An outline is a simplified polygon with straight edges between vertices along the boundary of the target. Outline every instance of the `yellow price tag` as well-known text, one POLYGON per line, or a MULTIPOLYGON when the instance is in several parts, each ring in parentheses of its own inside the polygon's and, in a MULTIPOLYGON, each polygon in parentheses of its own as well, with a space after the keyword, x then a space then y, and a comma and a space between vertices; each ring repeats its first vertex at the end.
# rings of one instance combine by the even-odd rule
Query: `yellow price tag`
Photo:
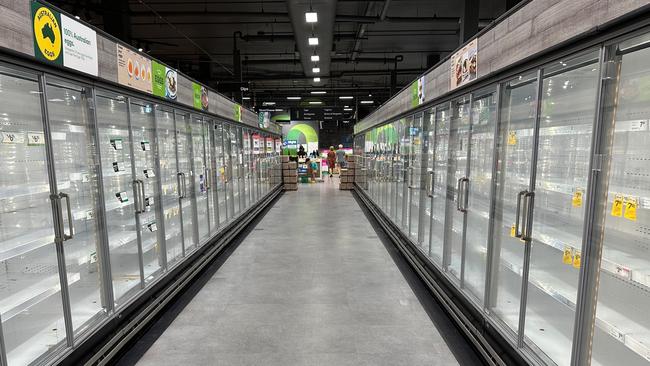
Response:
POLYGON ((573 263, 573 249, 569 247, 565 247, 563 253, 563 260, 562 258, 563 263, 568 265, 573 263))
POLYGON ((615 195, 615 197, 612 206, 611 212, 611 216, 618 217, 622 217, 623 211, 623 197, 620 195, 615 195))
POLYGON ((517 135, 515 131, 510 131, 508 137, 508 142, 507 140, 508 145, 516 145, 517 143, 517 135))
POLYGON ((625 218, 634 221, 638 220, 637 219, 637 206, 638 204, 636 199, 634 198, 627 198, 626 196, 625 203, 625 209, 624 216, 625 218))
POLYGON ((583 194, 582 190, 576 190, 573 195, 572 202, 572 206, 575 207, 581 207, 583 202, 583 194))
POLYGON ((510 231, 510 236, 512 237, 516 237, 516 226, 514 225, 512 225, 510 231))
POLYGON ((581 253, 577 251, 574 253, 573 260, 573 267, 579 269, 581 265, 581 253))

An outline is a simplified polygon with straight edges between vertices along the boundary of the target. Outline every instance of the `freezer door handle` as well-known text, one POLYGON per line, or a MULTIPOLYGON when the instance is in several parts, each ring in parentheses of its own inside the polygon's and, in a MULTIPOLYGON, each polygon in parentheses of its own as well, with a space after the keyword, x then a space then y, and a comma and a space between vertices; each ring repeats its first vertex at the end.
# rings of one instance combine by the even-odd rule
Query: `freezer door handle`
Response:
POLYGON ((138 180, 140 185, 140 208, 140 213, 145 213, 146 211, 146 197, 144 181, 142 180, 138 180))
POLYGON ((134 190, 134 200, 135 198, 134 206, 135 212, 136 214, 140 213, 140 211, 139 206, 140 208, 139 201, 140 192, 139 185, 139 180, 135 178, 132 182, 134 190))
POLYGON ((427 193, 428 197, 433 198, 433 195, 434 173, 433 171, 429 171, 428 174, 429 174, 429 178, 427 188, 427 193))
POLYGON ((456 193, 456 205, 457 211, 462 211, 461 206, 461 189, 462 179, 464 178, 460 178, 457 180, 456 193))
POLYGON ((183 193, 183 198, 186 198, 187 196, 187 192, 186 177, 185 173, 182 173, 182 177, 183 193))
POLYGON ((407 184, 408 184, 408 188, 411 189, 416 188, 412 186, 413 182, 413 177, 414 167, 410 166, 407 169, 408 174, 407 175, 408 179, 407 184))
POLYGON ((527 192, 524 196, 524 204, 525 208, 524 212, 525 212, 523 229, 522 240, 528 241, 532 241, 532 230, 534 202, 534 192, 527 192))
POLYGON ((178 194, 179 199, 180 198, 183 198, 183 194, 182 183, 181 181, 183 173, 179 172, 180 173, 177 173, 178 194))
POLYGON ((462 179, 461 186, 463 194, 462 207, 461 211, 463 212, 467 212, 468 208, 469 185, 470 181, 469 178, 465 177, 463 178, 462 179))
POLYGON ((205 177, 205 181, 204 183, 207 191, 211 189, 211 181, 210 170, 209 168, 205 168, 205 173, 204 171, 205 177))
POLYGON ((66 201, 66 206, 68 222, 69 234, 65 234, 65 230, 62 230, 63 234, 63 240, 66 241, 72 239, 74 236, 74 232, 73 219, 71 209, 70 199, 68 194, 61 192, 60 191, 59 196, 60 200, 65 199, 66 201))
POLYGON ((520 191, 517 195, 516 217, 515 228, 515 237, 520 238, 522 237, 522 233, 520 231, 521 209, 521 200, 524 195, 528 193, 527 189, 522 191, 520 191))

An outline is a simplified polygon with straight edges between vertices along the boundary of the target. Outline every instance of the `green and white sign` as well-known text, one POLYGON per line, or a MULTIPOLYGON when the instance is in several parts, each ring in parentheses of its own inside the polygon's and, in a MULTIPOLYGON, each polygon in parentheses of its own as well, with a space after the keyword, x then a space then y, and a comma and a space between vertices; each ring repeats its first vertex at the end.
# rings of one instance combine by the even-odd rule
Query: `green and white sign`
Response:
POLYGON ((193 94, 193 104, 194 108, 201 110, 208 110, 209 105, 208 92, 207 88, 197 83, 193 82, 192 84, 193 94))
POLYGON ((36 2, 32 2, 31 7, 33 36, 35 57, 43 61, 60 65, 79 71, 96 76, 98 75, 97 36, 94 30, 75 20, 53 9, 49 6, 36 2))
POLYGON ((241 105, 237 104, 236 103, 233 107, 233 118, 236 122, 237 121, 241 122, 242 120, 241 105))
POLYGON ((424 103, 425 98, 424 91, 424 77, 420 77, 420 78, 413 82, 410 87, 411 91, 411 107, 416 107, 424 103))
POLYGON ((157 96, 171 100, 176 100, 177 96, 177 70, 171 69, 164 65, 152 60, 152 93, 157 96))

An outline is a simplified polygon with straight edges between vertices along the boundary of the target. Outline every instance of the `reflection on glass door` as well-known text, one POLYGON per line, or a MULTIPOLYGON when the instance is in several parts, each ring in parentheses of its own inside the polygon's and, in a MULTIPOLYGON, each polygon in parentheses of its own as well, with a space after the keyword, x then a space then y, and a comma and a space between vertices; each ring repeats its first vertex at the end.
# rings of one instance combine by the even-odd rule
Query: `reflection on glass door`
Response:
POLYGON ((92 91, 87 88, 52 79, 47 84, 46 91, 54 161, 54 168, 57 180, 59 200, 63 214, 65 242, 64 247, 67 279, 68 283, 73 327, 76 334, 95 325, 107 315, 107 302, 105 289, 102 288, 103 278, 99 224, 98 219, 99 201, 98 160, 92 111, 89 107, 92 100, 92 91))
POLYGON ((524 194, 529 190, 534 142, 534 133, 536 113, 537 77, 535 73, 518 76, 502 85, 499 128, 496 153, 497 160, 494 222, 492 247, 491 286, 487 307, 491 310, 491 314, 504 323, 514 332, 519 332, 520 307, 521 303, 522 273, 524 266, 524 244, 519 238, 521 232, 519 214, 523 212, 521 205, 524 194))
POLYGON ((443 251, 445 234, 446 230, 445 225, 447 186, 449 151, 450 109, 448 104, 444 104, 436 107, 435 118, 435 134, 433 143, 434 149, 432 166, 433 172, 433 182, 431 190, 432 199, 431 214, 431 226, 429 238, 429 255, 435 263, 442 267, 443 251))
POLYGON ((214 141, 216 169, 216 185, 218 202, 219 222, 220 226, 224 224, 228 220, 230 213, 228 206, 228 201, 229 199, 227 187, 228 174, 226 161, 227 155, 224 139, 224 124, 220 122, 216 122, 214 128, 214 141))
POLYGON ((208 239, 210 234, 210 203, 208 196, 209 173, 207 163, 208 161, 205 156, 204 139, 204 122, 202 116, 192 115, 191 129, 192 151, 192 167, 194 198, 196 207, 196 211, 198 238, 198 243, 202 243, 208 239))
POLYGON ((249 206, 250 198, 249 196, 250 192, 250 178, 249 174, 250 170, 249 163, 249 134, 247 129, 241 128, 238 127, 237 137, 239 141, 238 144, 240 149, 241 173, 240 171, 242 185, 241 186, 242 200, 241 198, 242 211, 249 206))
POLYGON ((99 93, 96 97, 97 120, 105 202, 105 209, 114 297, 116 304, 121 304, 141 288, 143 277, 141 273, 139 239, 136 222, 136 213, 140 208, 139 198, 140 190, 139 181, 134 181, 132 166, 132 147, 129 133, 127 104, 123 96, 99 93))
POLYGON ((421 179, 422 177, 423 131, 423 115, 418 113, 410 122, 408 136, 409 143, 408 158, 408 211, 407 213, 408 223, 406 228, 410 238, 420 245, 424 242, 421 239, 421 234, 419 234, 419 223, 420 217, 419 213, 420 207, 420 200, 422 185, 421 179))
POLYGON ((217 160, 214 134, 215 126, 215 121, 210 119, 205 119, 203 130, 204 141, 205 147, 206 163, 208 167, 208 171, 206 175, 207 179, 206 189, 208 194, 209 207, 210 233, 211 235, 217 232, 219 225, 219 202, 217 194, 218 181, 219 177, 218 172, 218 167, 220 164, 217 160))
POLYGON ((599 79, 598 53, 594 52, 571 60, 565 60, 543 69, 543 79, 534 193, 534 204, 531 251, 525 325, 526 338, 559 365, 568 365, 570 360, 579 270, 581 263, 580 253, 584 222, 584 193, 587 187, 597 90, 599 79))
POLYGON ((466 184, 467 203, 466 210, 466 223, 464 260, 463 283, 466 288, 481 304, 484 298, 488 240, 489 236, 490 195, 492 179, 494 140, 496 122, 497 100, 495 91, 491 87, 491 90, 478 92, 474 94, 472 102, 468 176, 469 180, 466 184))
POLYGON ((461 279, 461 263, 464 250, 463 245, 465 218, 467 210, 467 190, 469 186, 467 161, 469 148, 470 108, 469 98, 463 98, 454 102, 452 110, 449 149, 446 217, 447 235, 445 239, 446 260, 447 270, 459 280, 461 279))
POLYGON ((592 365, 609 365, 616 364, 637 366, 650 364, 650 317, 647 312, 650 307, 650 208, 650 134, 650 95, 647 91, 650 84, 650 66, 648 62, 650 55, 650 34, 644 34, 609 47, 607 64, 614 65, 612 69, 618 72, 607 81, 604 93, 604 121, 612 122, 606 156, 612 156, 608 166, 609 175, 603 175, 605 192, 600 192, 597 217, 604 218, 598 294, 592 365))
POLYGON ((149 102, 131 99, 130 110, 130 123, 133 153, 133 168, 138 191, 136 195, 140 198, 136 201, 139 206, 135 211, 137 215, 137 228, 140 236, 143 273, 145 284, 160 276, 164 267, 164 256, 162 244, 164 240, 162 226, 163 218, 161 208, 162 197, 160 190, 160 184, 157 164, 158 160, 158 147, 155 142, 156 136, 154 106, 149 102))
POLYGON ((225 174, 226 178, 227 201, 226 201, 228 209, 228 219, 231 220, 236 215, 235 210, 235 193, 237 189, 236 180, 233 174, 233 162, 232 158, 233 150, 231 134, 231 128, 229 124, 223 123, 223 135, 224 159, 225 174))
POLYGON ((178 165, 178 173, 183 194, 180 197, 180 205, 181 209, 180 216, 182 223, 182 228, 184 247, 184 256, 196 249, 198 242, 198 231, 195 223, 196 219, 195 210, 196 209, 195 202, 196 196, 194 186, 194 177, 195 173, 192 169, 192 128, 189 114, 176 110, 175 115, 177 159, 178 165))
MULTIPOLYGON (((0 317, 9 366, 29 364, 43 354, 54 350, 66 342, 66 328, 64 322, 60 277, 54 240, 55 233, 50 201, 51 187, 49 181, 45 136, 41 111, 41 93, 36 77, 0 67, 0 113, 3 121, 0 125, 0 162, 5 170, 0 176, 0 317)), ((59 181, 59 188, 69 190, 70 180, 62 176, 59 181)), ((73 280, 80 277, 73 275, 73 280)))
POLYGON ((182 229, 180 215, 179 200, 183 192, 180 183, 182 178, 178 174, 176 154, 176 136, 174 122, 174 111, 160 105, 155 108, 158 146, 161 194, 160 204, 163 211, 166 254, 167 265, 171 266, 183 257, 183 248, 182 229))
POLYGON ((391 152, 392 164, 391 175, 392 179, 390 196, 394 222, 398 223, 402 227, 404 227, 405 217, 403 207, 405 206, 404 193, 405 187, 404 182, 404 178, 406 167, 403 159, 402 158, 402 152, 404 148, 404 135, 407 129, 405 120, 402 119, 393 123, 397 136, 397 142, 395 147, 391 152))

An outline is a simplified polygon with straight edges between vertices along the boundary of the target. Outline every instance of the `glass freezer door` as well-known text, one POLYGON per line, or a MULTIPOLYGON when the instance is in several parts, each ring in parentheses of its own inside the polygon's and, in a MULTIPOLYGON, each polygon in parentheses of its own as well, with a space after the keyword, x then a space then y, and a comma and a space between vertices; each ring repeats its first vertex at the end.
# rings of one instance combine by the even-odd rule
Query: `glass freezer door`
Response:
POLYGON ((418 113, 411 121, 408 134, 409 143, 407 180, 408 192, 408 210, 407 214, 408 220, 407 230, 409 237, 419 245, 423 243, 419 232, 420 208, 420 199, 422 186, 421 181, 422 175, 423 121, 423 115, 418 113))
POLYGON ((179 203, 180 198, 183 193, 180 183, 181 178, 178 174, 176 154, 176 136, 174 122, 174 110, 158 105, 155 110, 156 122, 156 136, 158 143, 159 167, 159 177, 161 189, 161 195, 160 204, 162 207, 164 220, 163 225, 165 238, 166 258, 166 265, 169 267, 178 262, 184 255, 179 203))
POLYGON ((193 157, 192 148, 192 128, 189 114, 177 110, 175 111, 176 143, 179 181, 183 192, 179 200, 181 209, 180 216, 182 223, 182 228, 184 247, 184 256, 195 250, 198 244, 198 234, 196 220, 196 191, 194 187, 194 177, 196 172, 192 169, 192 161, 193 157))
POLYGON ((138 290, 143 287, 143 276, 140 261, 139 233, 137 229, 136 214, 140 209, 140 188, 139 181, 134 180, 132 165, 133 150, 129 133, 128 118, 128 105, 124 96, 105 93, 97 93, 96 98, 97 124, 101 161, 105 202, 105 210, 114 296, 114 300, 118 305, 124 302, 138 290))
POLYGON ((469 185, 468 174, 468 166, 467 162, 469 149, 470 117, 470 98, 463 98, 452 103, 452 110, 449 149, 446 216, 445 222, 447 231, 445 241, 445 262, 447 270, 460 281, 461 277, 461 266, 464 249, 463 245, 465 220, 467 209, 467 190, 469 185))
POLYGON ((242 189, 241 187, 242 197, 241 203, 242 205, 242 211, 249 206, 250 202, 250 168, 249 164, 250 148, 250 139, 249 134, 247 129, 238 127, 238 131, 237 136, 239 140, 241 168, 241 173, 242 189))
POLYGON ((433 196, 432 192, 434 172, 433 167, 435 147, 435 109, 425 110, 423 121, 423 147, 422 156, 423 166, 421 200, 420 218, 419 225, 421 232, 422 241, 420 245, 423 251, 428 255, 430 251, 431 214, 433 202, 433 196))
POLYGON ((606 154, 612 158, 607 167, 609 174, 602 176, 605 192, 600 192, 597 217, 604 218, 599 278, 598 299, 591 365, 604 365, 617 364, 634 366, 649 365, 650 359, 650 276, 650 96, 648 92, 650 84, 650 34, 646 33, 609 47, 607 65, 611 65, 611 73, 605 85, 603 120, 611 124, 606 154))
POLYGON ((226 161, 227 157, 226 153, 226 149, 224 141, 224 124, 220 122, 215 122, 214 129, 214 147, 216 170, 216 184, 218 204, 219 220, 219 224, 220 226, 227 222, 230 215, 230 212, 228 206, 229 199, 227 185, 228 174, 226 161))
POLYGON ((204 140, 204 133, 205 131, 203 117, 196 115, 192 115, 191 120, 192 158, 193 185, 197 217, 198 243, 202 243, 210 238, 210 217, 211 215, 208 184, 209 184, 209 170, 205 153, 204 140))
POLYGON ((163 231, 162 198, 160 188, 160 177, 158 163, 159 158, 158 147, 156 143, 156 134, 154 104, 145 101, 130 99, 130 123, 133 153, 133 168, 137 187, 139 188, 139 199, 136 203, 140 206, 136 210, 138 222, 138 232, 140 236, 143 272, 145 284, 150 282, 161 275, 164 267, 163 239, 164 229, 163 231))
POLYGON ((210 119, 204 119, 203 131, 205 147, 206 161, 208 168, 206 189, 207 189, 209 205, 210 209, 209 213, 210 225, 210 232, 211 236, 217 232, 219 225, 219 200, 217 192, 218 190, 218 178, 219 180, 218 168, 220 165, 217 160, 214 134, 215 126, 215 121, 210 119))
POLYGON ((394 222, 403 228, 405 223, 405 214, 403 209, 406 202, 403 198, 405 189, 404 178, 406 168, 404 160, 402 158, 402 151, 404 148, 403 140, 405 136, 406 127, 406 121, 403 119, 393 123, 398 137, 397 142, 391 151, 392 165, 390 176, 392 177, 391 188, 390 196, 394 222))
POLYGON ((109 282, 102 277, 105 272, 102 267, 101 228, 97 218, 100 207, 98 169, 99 165, 95 136, 91 89, 48 77, 46 90, 48 110, 58 197, 61 207, 64 226, 64 248, 67 280, 73 327, 75 335, 97 324, 107 316, 108 303, 107 292, 103 284, 109 282))
MULTIPOLYGON (((16 70, 0 67, 0 121, 0 162, 4 170, 0 177, 0 318, 8 366, 29 364, 42 355, 53 352, 66 343, 66 328, 64 320, 60 277, 54 238, 54 224, 50 199, 51 189, 48 172, 53 168, 48 164, 43 117, 40 106, 42 93, 35 75, 24 74, 16 70)), ((60 177, 60 188, 70 188, 70 183, 67 178, 60 177)), ((73 280, 79 277, 73 274, 73 280)))
POLYGON ((496 124, 497 99, 495 89, 491 89, 473 94, 472 104, 469 154, 468 181, 465 186, 465 192, 467 196, 465 241, 464 246, 462 280, 464 286, 474 297, 481 305, 484 299, 489 231, 490 207, 493 162, 494 140, 496 124))
POLYGON ((533 154, 538 85, 536 73, 523 74, 501 85, 499 135, 497 140, 496 157, 497 162, 492 247, 490 288, 486 305, 491 315, 504 324, 515 334, 519 334, 519 328, 524 261, 524 245, 519 237, 522 230, 518 213, 522 213, 521 201, 529 188, 533 154))
POLYGON ((537 347, 558 365, 570 365, 577 292, 585 212, 584 198, 588 182, 592 139, 596 107, 595 103, 599 81, 598 51, 569 60, 563 60, 543 69, 543 79, 534 193, 534 207, 532 224, 532 236, 525 325, 526 344, 537 347))
POLYGON ((432 166, 433 174, 433 183, 430 194, 432 194, 430 234, 429 255, 435 263, 442 267, 444 242, 446 230, 445 222, 446 214, 447 178, 448 174, 449 146, 450 116, 450 110, 449 103, 436 107, 435 116, 435 133, 433 145, 434 149, 432 166))

